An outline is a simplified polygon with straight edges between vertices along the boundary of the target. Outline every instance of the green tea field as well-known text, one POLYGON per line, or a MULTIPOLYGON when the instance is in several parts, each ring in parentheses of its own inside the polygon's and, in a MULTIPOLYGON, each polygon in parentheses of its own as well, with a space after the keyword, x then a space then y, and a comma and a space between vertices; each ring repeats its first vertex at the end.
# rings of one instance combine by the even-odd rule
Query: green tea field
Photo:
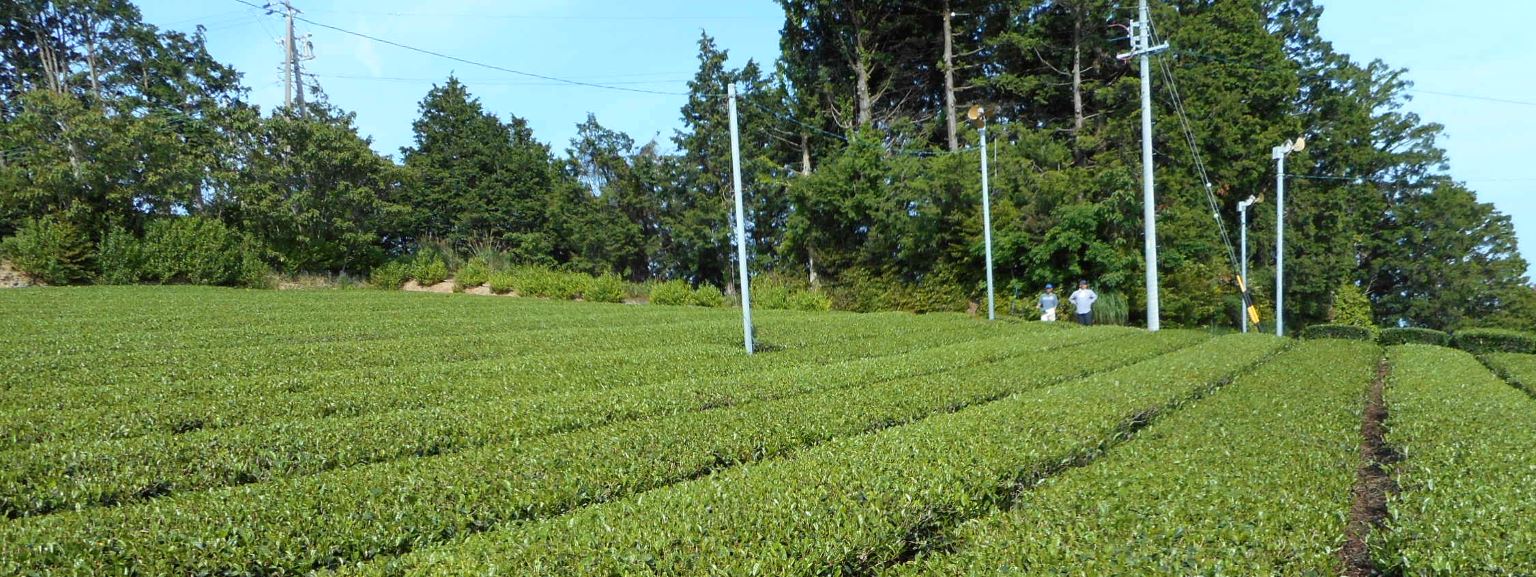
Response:
POLYGON ((1478 357, 1452 348, 1250 335, 979 320, 970 316, 756 311, 760 352, 742 353, 740 316, 732 309, 609 304, 377 291, 253 291, 182 286, 0 290, 0 575, 266 576, 271 575, 801 575, 805 576, 1104 575, 1536 575, 1536 356, 1507 353, 1478 357))

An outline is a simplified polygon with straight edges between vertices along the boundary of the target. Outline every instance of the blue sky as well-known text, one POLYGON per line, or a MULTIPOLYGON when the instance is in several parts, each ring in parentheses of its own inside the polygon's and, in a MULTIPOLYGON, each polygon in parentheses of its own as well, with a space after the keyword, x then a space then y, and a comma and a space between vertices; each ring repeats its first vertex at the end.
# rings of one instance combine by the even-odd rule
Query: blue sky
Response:
MULTIPOLYGON (((436 2, 294 0, 307 19, 409 45, 524 72, 665 92, 682 92, 695 69, 698 37, 706 29, 738 66, 751 58, 768 65, 777 56, 781 11, 773 0, 704 1, 700 0, 440 0, 436 2)), ((1377 59, 1408 70, 1415 87, 1409 109, 1446 127, 1442 145, 1451 156, 1451 173, 1514 219, 1526 258, 1536 258, 1536 79, 1520 59, 1529 43, 1517 21, 1488 25, 1529 11, 1526 0, 1486 0, 1464 4, 1437 0, 1326 0, 1322 32, 1337 48, 1362 61, 1377 59)), ((419 54, 302 23, 299 32, 311 34, 316 59, 305 64, 335 104, 357 114, 357 124, 379 152, 396 156, 409 143, 418 103, 432 84, 456 73, 493 113, 525 117, 538 138, 563 153, 577 125, 591 111, 607 127, 622 130, 642 142, 657 137, 668 149, 684 97, 623 92, 562 85, 419 54)), ((188 30, 200 23, 207 27, 213 55, 243 72, 253 101, 267 110, 284 98, 279 69, 281 20, 231 0, 140 0, 145 20, 162 27, 188 30)))

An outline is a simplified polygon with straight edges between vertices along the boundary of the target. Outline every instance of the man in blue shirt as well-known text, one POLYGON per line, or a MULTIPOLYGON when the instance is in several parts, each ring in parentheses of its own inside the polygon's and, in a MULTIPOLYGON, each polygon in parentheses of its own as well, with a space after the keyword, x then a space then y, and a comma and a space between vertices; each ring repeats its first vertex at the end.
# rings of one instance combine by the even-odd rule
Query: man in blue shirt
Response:
POLYGON ((1042 313, 1041 317, 1041 321, 1046 322, 1055 322, 1057 318, 1057 312, 1056 310, 1059 305, 1059 297, 1054 291, 1054 286, 1048 283, 1045 287, 1045 292, 1040 296, 1038 306, 1042 313))

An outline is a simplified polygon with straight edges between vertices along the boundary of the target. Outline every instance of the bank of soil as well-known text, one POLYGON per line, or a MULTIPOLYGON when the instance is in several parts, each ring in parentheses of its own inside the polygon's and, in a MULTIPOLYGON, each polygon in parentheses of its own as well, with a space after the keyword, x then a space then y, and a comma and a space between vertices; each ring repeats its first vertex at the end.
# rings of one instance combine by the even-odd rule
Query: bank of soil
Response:
POLYGON ((1365 412, 1362 422, 1362 442, 1360 446, 1360 464, 1353 492, 1353 499, 1346 531, 1346 541, 1340 552, 1347 577, 1372 577, 1389 575, 1377 567, 1371 556, 1367 540, 1371 533, 1384 530, 1388 516, 1387 497, 1397 489, 1391 477, 1391 469, 1401 457, 1384 441, 1385 427, 1388 411, 1384 399, 1384 390, 1391 366, 1383 358, 1367 395, 1365 412))
POLYGON ((35 285, 26 276, 12 267, 9 262, 0 262, 0 288, 21 288, 35 285))

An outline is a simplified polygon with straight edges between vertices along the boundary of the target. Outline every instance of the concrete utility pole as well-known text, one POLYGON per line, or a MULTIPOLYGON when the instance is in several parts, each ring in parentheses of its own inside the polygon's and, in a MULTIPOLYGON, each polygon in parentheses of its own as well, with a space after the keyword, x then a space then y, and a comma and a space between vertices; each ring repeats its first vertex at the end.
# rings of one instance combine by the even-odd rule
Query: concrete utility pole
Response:
POLYGON ((295 16, 301 12, 293 6, 290 0, 284 0, 281 5, 285 13, 286 29, 283 41, 284 53, 284 66, 285 106, 291 108, 297 105, 299 112, 302 116, 305 102, 301 63, 305 60, 313 59, 313 52, 307 36, 303 38, 305 45, 302 51, 299 45, 300 38, 295 34, 295 16))
POLYGON ((729 120, 731 139, 732 165, 735 207, 735 228, 740 279, 744 337, 745 349, 748 355, 754 354, 754 330, 751 314, 750 281, 748 274, 747 252, 744 223, 745 219, 742 186, 737 105, 737 88, 733 83, 728 86, 729 112, 729 120))
POLYGON ((285 10, 286 26, 286 31, 283 43, 285 60, 284 67, 285 106, 291 108, 294 102, 294 89, 296 77, 299 71, 299 66, 295 50, 294 16, 295 10, 289 1, 285 0, 283 6, 285 10))
POLYGON ((1151 84, 1150 55, 1168 49, 1167 43, 1152 47, 1149 10, 1147 0, 1140 0, 1139 19, 1130 24, 1132 51, 1118 56, 1123 60, 1139 57, 1141 83, 1143 187, 1144 219, 1144 235, 1147 301, 1147 328, 1151 331, 1160 331, 1160 312, 1158 284, 1152 133, 1151 84))

